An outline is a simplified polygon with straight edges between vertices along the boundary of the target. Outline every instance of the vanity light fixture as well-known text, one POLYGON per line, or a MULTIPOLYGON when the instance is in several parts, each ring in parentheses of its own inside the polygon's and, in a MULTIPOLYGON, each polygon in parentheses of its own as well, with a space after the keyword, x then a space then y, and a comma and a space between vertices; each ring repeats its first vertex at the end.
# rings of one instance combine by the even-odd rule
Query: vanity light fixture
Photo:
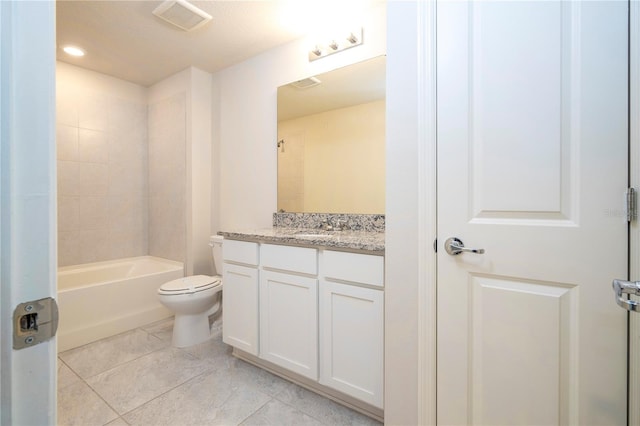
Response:
POLYGON ((363 44, 363 31, 362 27, 357 29, 354 29, 345 33, 340 37, 329 39, 322 43, 318 43, 310 50, 308 56, 310 62, 344 50, 353 47, 363 44))
POLYGON ((85 55, 85 51, 77 46, 68 45, 63 47, 63 51, 69 55, 76 57, 81 57, 85 55))

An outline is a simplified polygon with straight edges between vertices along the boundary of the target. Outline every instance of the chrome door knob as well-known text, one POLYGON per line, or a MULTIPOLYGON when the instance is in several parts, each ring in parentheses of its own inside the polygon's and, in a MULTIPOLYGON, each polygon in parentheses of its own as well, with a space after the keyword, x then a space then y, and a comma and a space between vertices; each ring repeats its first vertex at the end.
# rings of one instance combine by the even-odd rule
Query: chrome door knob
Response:
POLYGON ((463 242, 459 238, 451 237, 446 240, 444 244, 446 252, 450 255, 458 255, 464 252, 470 253, 481 254, 485 253, 485 249, 477 249, 469 248, 465 247, 463 242))

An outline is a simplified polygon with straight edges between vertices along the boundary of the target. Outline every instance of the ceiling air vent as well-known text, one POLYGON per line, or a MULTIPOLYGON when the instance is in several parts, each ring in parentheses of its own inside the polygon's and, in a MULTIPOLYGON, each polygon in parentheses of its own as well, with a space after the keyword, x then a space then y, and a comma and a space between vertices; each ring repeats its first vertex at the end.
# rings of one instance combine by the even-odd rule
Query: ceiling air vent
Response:
POLYGON ((304 89, 312 87, 317 85, 321 83, 321 82, 318 78, 314 77, 311 77, 307 78, 290 83, 290 85, 298 89, 304 89))
POLYGON ((167 0, 154 9, 152 13, 162 19, 180 28, 185 31, 191 31, 196 29, 209 22, 212 18, 210 15, 184 0, 167 0))

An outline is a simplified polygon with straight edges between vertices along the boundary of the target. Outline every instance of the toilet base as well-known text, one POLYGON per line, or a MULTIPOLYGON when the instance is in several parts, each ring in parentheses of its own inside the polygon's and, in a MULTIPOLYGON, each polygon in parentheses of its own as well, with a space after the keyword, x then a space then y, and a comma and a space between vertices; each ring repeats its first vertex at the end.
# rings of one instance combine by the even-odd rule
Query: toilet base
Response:
POLYGON ((180 348, 186 347, 198 344, 208 340, 211 336, 209 325, 209 321, 207 313, 201 313, 192 315, 181 314, 176 314, 174 322, 172 337, 172 346, 180 348))

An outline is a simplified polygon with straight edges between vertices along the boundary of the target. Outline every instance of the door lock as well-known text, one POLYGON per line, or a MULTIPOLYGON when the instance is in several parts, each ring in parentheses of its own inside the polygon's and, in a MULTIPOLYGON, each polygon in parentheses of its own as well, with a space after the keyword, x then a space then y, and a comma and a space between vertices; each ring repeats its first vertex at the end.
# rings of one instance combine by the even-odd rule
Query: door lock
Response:
POLYGON ((55 299, 51 298, 38 299, 39 300, 22 303, 15 308, 13 316, 14 329, 13 338, 13 349, 22 349, 48 340, 54 336, 57 330, 58 322, 58 308, 55 299))

